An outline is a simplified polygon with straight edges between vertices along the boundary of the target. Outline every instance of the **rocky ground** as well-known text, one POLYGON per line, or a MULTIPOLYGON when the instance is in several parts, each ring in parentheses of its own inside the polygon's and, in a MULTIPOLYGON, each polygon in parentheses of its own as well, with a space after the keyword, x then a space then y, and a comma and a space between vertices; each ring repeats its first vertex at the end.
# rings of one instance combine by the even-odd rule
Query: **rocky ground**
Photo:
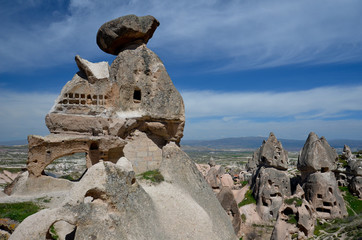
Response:
MULTIPOLYGON (((358 213, 354 211, 347 218, 331 220, 318 220, 314 234, 313 239, 358 239, 362 234, 362 217, 361 212, 358 213)), ((253 152, 246 152, 234 150, 230 151, 225 150, 201 149, 196 150, 187 151, 187 153, 195 163, 206 164, 213 158, 216 164, 223 166, 226 171, 230 171, 244 169, 247 163, 252 157, 253 152)), ((74 155, 58 159, 46 168, 46 172, 50 175, 59 178, 65 178, 71 180, 75 180, 86 170, 84 154, 74 154, 74 155)), ((2 146, 0 149, 0 164, 1 169, 0 173, 7 169, 13 173, 21 172, 25 169, 27 157, 27 146, 2 146)), ((249 219, 241 218, 242 239, 268 239, 271 237, 276 220, 272 220, 267 223, 262 221, 252 214, 248 214, 249 219)), ((48 194, 29 196, 12 196, 1 198, 1 203, 28 202, 33 202, 41 208, 54 208, 63 200, 62 192, 54 192, 48 194)), ((291 177, 300 174, 296 166, 298 154, 297 152, 288 153, 289 163, 287 174, 291 177)), ((256 206, 252 203, 248 203, 240 208, 241 213, 248 211, 255 211, 256 206)), ((150 194, 154 191, 155 187, 145 182, 139 181, 150 194)), ((245 199, 245 192, 250 188, 249 184, 243 186, 244 191, 238 200, 239 207, 241 202, 245 199)), ((160 185, 157 190, 163 190, 164 185, 160 185)), ((4 183, 0 186, 5 187, 8 183, 4 183)), ((347 209, 350 204, 346 201, 347 209)), ((156 193, 154 197, 159 197, 156 193)))

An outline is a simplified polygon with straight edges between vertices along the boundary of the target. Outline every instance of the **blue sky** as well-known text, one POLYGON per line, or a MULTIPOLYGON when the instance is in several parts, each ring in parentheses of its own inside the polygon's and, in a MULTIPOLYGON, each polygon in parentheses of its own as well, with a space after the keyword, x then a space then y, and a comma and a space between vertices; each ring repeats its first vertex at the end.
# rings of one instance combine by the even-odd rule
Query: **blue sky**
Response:
POLYGON ((62 88, 78 70, 74 60, 76 54, 92 62, 105 61, 112 62, 115 57, 101 51, 96 44, 96 34, 99 27, 106 21, 128 14, 153 15, 160 21, 160 25, 148 45, 163 61, 173 82, 184 98, 186 109, 185 139, 211 139, 244 136, 267 136, 271 130, 280 138, 305 139, 311 130, 330 139, 362 139, 362 2, 358 0, 273 0, 180 0, 176 1, 158 0, 101 1, 91 0, 16 0, 10 1, 0 0, 0 101, 0 141, 23 139, 30 134, 47 135, 44 118, 62 88))

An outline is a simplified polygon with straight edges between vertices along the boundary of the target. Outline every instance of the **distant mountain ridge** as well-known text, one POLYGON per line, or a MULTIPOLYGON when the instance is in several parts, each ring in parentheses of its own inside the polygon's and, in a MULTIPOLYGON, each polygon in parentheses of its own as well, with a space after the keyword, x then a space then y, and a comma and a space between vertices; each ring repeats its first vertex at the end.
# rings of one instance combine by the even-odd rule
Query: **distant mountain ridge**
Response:
MULTIPOLYGON (((260 147, 262 143, 262 141, 267 139, 269 137, 238 137, 234 138, 227 138, 211 140, 181 140, 181 146, 200 147, 214 149, 228 149, 226 150, 235 149, 256 149, 260 147)), ((354 151, 362 149, 362 140, 354 140, 342 139, 328 140, 327 138, 328 143, 333 147, 340 151, 343 147, 345 143, 347 145, 354 151)), ((303 147, 306 140, 284 139, 278 139, 282 144, 285 149, 289 151, 300 151, 303 147)))
MULTIPOLYGON (((265 140, 269 137, 236 137, 234 138, 226 138, 210 140, 181 140, 181 146, 186 147, 186 146, 207 148, 214 149, 224 149, 228 150, 235 149, 246 149, 253 150, 259 148, 261 145, 263 140, 265 140)), ((339 139, 335 139, 329 140, 327 139, 328 143, 333 147, 339 150, 343 149, 344 144, 348 145, 353 151, 362 150, 362 140, 339 139)), ((289 151, 298 151, 302 149, 306 140, 284 139, 278 139, 282 144, 285 149, 289 151)), ((26 145, 28 140, 14 140, 12 141, 6 141, 0 142, 0 146, 26 145)))

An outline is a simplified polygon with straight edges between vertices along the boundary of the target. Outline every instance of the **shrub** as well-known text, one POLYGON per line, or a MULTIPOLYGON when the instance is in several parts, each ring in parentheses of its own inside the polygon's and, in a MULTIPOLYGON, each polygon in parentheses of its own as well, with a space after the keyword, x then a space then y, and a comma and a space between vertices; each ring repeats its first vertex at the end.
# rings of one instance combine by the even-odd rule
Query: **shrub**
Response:
POLYGON ((51 236, 52 239, 54 240, 58 240, 59 238, 59 237, 54 227, 54 225, 52 225, 49 230, 49 232, 51 236))
POLYGON ((148 180, 152 181, 153 182, 159 183, 163 181, 164 181, 164 177, 163 176, 159 171, 160 170, 149 170, 151 171, 147 171, 141 174, 142 178, 148 180))
POLYGON ((16 221, 20 222, 24 220, 27 217, 39 211, 40 207, 32 202, 19 202, 17 203, 0 203, 0 218, 9 218, 16 221))
POLYGON ((246 186, 248 183, 248 181, 242 181, 242 187, 246 186))
POLYGON ((254 203, 256 204, 256 200, 254 198, 252 194, 252 190, 249 189, 245 194, 243 201, 238 204, 238 207, 242 207, 242 206, 254 203))
POLYGON ((298 220, 297 222, 296 215, 295 214, 291 214, 290 216, 289 214, 289 218, 287 222, 291 224, 297 224, 298 220))
POLYGON ((243 223, 247 222, 246 221, 246 215, 244 214, 242 214, 241 217, 243 223))
POLYGON ((289 205, 292 205, 294 202, 295 206, 299 207, 301 206, 303 202, 301 198, 295 197, 292 198, 283 200, 285 201, 283 202, 289 205))

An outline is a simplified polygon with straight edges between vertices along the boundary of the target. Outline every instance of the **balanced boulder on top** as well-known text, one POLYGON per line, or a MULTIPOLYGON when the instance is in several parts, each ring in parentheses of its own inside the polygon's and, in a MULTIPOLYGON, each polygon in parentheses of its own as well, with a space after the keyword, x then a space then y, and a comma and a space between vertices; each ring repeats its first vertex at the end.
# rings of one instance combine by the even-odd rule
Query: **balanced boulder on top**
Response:
POLYGON ((139 17, 135 15, 128 15, 109 21, 102 25, 98 31, 97 36, 97 44, 104 52, 116 55, 123 49, 131 45, 139 43, 147 43, 150 38, 152 38, 154 32, 159 25, 159 21, 152 16, 147 16, 139 17))

